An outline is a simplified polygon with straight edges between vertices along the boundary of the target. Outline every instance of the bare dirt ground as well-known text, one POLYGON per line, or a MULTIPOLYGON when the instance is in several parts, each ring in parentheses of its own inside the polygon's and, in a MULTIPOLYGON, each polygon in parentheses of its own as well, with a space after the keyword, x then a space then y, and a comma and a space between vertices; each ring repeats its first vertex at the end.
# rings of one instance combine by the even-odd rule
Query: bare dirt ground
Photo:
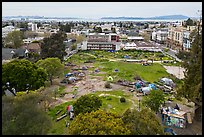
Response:
MULTIPOLYGON (((116 84, 111 83, 111 87, 110 89, 106 88, 105 87, 105 82, 101 76, 92 76, 91 77, 90 72, 88 72, 87 70, 86 75, 82 80, 78 81, 73 84, 70 84, 66 86, 65 92, 70 93, 70 92, 73 93, 74 91, 75 86, 77 88, 76 91, 77 94, 76 97, 77 98, 83 95, 95 92, 96 91, 106 91, 119 90, 128 91, 129 89, 130 88, 126 87, 116 84)), ((70 98, 72 96, 66 96, 65 94, 65 99, 66 97, 70 98)))
POLYGON ((175 76, 179 79, 183 79, 184 77, 184 71, 185 69, 181 67, 175 66, 164 66, 164 67, 168 73, 173 74, 175 76))

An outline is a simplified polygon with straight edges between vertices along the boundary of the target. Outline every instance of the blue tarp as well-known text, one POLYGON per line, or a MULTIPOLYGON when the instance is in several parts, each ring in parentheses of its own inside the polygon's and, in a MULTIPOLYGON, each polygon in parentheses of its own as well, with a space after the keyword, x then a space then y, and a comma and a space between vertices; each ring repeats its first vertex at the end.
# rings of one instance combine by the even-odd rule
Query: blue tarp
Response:
POLYGON ((156 86, 153 84, 149 84, 149 87, 155 90, 156 90, 156 86))
POLYGON ((68 77, 74 75, 72 73, 68 73, 64 76, 68 77))

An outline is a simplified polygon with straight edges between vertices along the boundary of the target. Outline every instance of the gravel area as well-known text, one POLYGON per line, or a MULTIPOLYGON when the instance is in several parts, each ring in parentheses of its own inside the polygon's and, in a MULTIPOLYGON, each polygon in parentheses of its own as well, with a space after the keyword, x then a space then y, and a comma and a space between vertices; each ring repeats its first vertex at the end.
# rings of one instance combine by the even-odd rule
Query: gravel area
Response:
POLYGON ((184 77, 184 73, 185 69, 181 67, 175 66, 163 66, 166 70, 167 72, 174 75, 175 76, 179 79, 183 79, 184 77))

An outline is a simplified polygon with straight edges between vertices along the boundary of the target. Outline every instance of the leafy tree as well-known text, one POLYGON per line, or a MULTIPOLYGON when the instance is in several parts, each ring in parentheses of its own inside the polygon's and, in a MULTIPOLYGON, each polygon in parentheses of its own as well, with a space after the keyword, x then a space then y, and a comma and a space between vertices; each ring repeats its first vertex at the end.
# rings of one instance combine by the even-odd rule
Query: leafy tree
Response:
POLYGON ((71 30, 71 25, 67 23, 65 24, 67 25, 60 25, 60 30, 62 31, 69 32, 70 34, 71 30))
POLYGON ((17 30, 13 31, 9 33, 8 34, 5 39, 5 45, 7 45, 7 47, 15 48, 16 49, 20 47, 21 45, 22 47, 23 41, 23 33, 20 31, 15 31, 17 30))
POLYGON ((193 20, 189 18, 188 18, 186 22, 186 25, 189 26, 193 26, 194 24, 193 20))
POLYGON ((127 109, 125 113, 123 115, 122 119, 125 124, 126 124, 127 128, 131 130, 131 134, 134 135, 163 135, 164 133, 164 131, 162 125, 159 121, 159 120, 156 115, 147 108, 140 111, 140 112, 134 109, 134 110, 127 109))
POLYGON ((80 113, 85 114, 83 113, 94 111, 99 109, 100 107, 101 105, 102 107, 102 100, 98 97, 94 95, 86 95, 82 96, 78 99, 77 100, 73 105, 75 113, 77 116, 80 113))
POLYGON ((41 46, 41 56, 42 58, 57 57, 62 61, 64 56, 65 54, 66 56, 65 48, 65 44, 63 42, 66 38, 66 34, 62 32, 57 32, 59 33, 53 34, 49 37, 48 38, 44 38, 42 43, 41 46))
POLYGON ((16 90, 17 91, 25 91, 26 89, 26 84, 30 84, 29 89, 34 90, 39 88, 44 85, 45 80, 47 79, 47 75, 46 71, 42 68, 37 67, 36 65, 27 60, 23 59, 21 60, 14 60, 8 63, 2 65, 2 85, 6 85, 7 81, 8 82, 10 83, 10 87, 14 87, 16 90))
POLYGON ((115 28, 111 28, 111 31, 114 33, 116 33, 116 29, 115 28))
POLYGON ((51 86, 52 84, 53 78, 56 76, 60 76, 62 75, 64 70, 64 66, 61 62, 60 59, 56 58, 45 58, 47 59, 37 61, 36 64, 38 66, 43 68, 47 71, 49 82, 50 80, 51 86))
POLYGON ((38 93, 31 93, 21 96, 14 97, 16 98, 4 96, 2 98, 2 134, 5 135, 42 135, 47 134, 48 131, 51 126, 51 120, 38 104, 42 101, 42 97, 43 96, 38 93))
POLYGON ((163 104, 165 100, 163 91, 159 90, 152 90, 149 95, 144 97, 142 101, 142 103, 146 105, 151 108, 151 110, 155 111, 156 112, 158 111, 160 106, 162 105, 160 104, 163 104))
POLYGON ((24 38, 34 38, 38 36, 39 35, 35 32, 29 31, 25 31, 24 34, 24 38))
MULTIPOLYGON (((191 49, 189 54, 188 60, 185 60, 182 65, 185 69, 184 76, 185 74, 184 83, 181 88, 177 91, 179 96, 182 96, 186 98, 190 101, 194 102, 196 106, 201 107, 202 107, 202 67, 202 30, 199 34, 198 31, 194 31, 191 35, 191 39, 192 43, 191 44, 191 49)), ((195 113, 196 115, 198 114, 196 113, 195 113)))
POLYGON ((97 27, 93 29, 95 30, 94 31, 98 33, 102 33, 102 28, 101 27, 97 27))
POLYGON ((128 128, 126 128, 122 120, 119 116, 114 113, 110 113, 100 110, 96 110, 98 111, 93 111, 89 113, 81 114, 80 114, 74 119, 70 125, 69 129, 69 133, 73 135, 125 135, 130 134, 130 132, 128 128))
POLYGON ((77 48, 77 44, 75 43, 71 45, 71 50, 76 50, 77 48))

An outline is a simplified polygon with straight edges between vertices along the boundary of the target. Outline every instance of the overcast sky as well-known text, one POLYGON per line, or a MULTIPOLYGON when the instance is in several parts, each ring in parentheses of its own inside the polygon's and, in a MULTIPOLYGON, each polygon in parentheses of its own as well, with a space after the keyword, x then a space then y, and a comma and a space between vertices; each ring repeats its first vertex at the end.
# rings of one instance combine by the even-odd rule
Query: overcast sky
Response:
POLYGON ((2 2, 2 16, 16 16, 20 15, 25 16, 35 16, 58 17, 71 17, 88 18, 92 18, 111 17, 109 16, 115 17, 119 17, 123 16, 130 17, 147 17, 167 15, 181 14, 186 16, 193 17, 198 17, 198 10, 202 10, 202 2, 2 2))

